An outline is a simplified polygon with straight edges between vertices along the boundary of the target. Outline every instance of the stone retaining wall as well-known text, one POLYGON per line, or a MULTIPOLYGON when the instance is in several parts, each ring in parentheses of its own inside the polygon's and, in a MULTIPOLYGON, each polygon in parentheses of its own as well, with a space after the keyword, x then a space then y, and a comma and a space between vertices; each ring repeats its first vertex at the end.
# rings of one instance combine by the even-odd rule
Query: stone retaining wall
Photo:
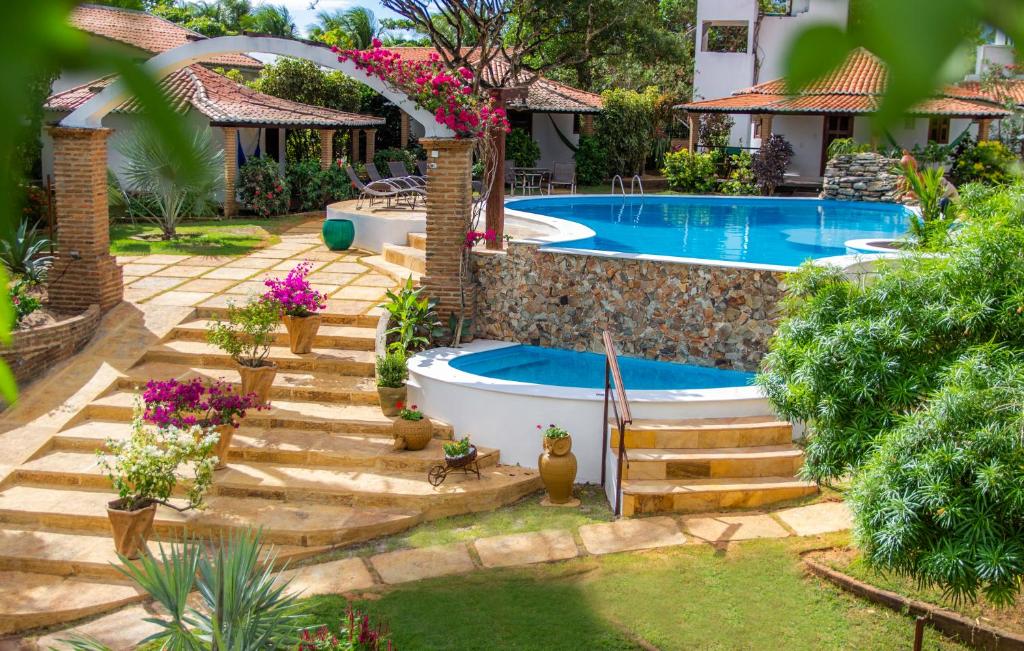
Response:
POLYGON ((852 201, 891 202, 897 201, 899 194, 898 186, 900 177, 892 172, 892 168, 899 164, 898 160, 884 157, 876 153, 858 153, 841 155, 829 160, 826 167, 821 198, 852 201))
POLYGON ((0 356, 11 368, 18 383, 22 385, 39 378, 52 367, 80 352, 91 339, 97 330, 101 316, 99 305, 94 304, 83 313, 47 326, 12 333, 12 346, 0 348, 0 356))
POLYGON ((480 287, 476 300, 475 333, 477 337, 583 351, 602 352, 602 330, 609 329, 621 353, 629 356, 754 371, 764 354, 775 327, 777 301, 783 296, 782 272, 708 265, 567 254, 540 250, 534 245, 512 243, 506 253, 475 251, 474 265, 480 287))

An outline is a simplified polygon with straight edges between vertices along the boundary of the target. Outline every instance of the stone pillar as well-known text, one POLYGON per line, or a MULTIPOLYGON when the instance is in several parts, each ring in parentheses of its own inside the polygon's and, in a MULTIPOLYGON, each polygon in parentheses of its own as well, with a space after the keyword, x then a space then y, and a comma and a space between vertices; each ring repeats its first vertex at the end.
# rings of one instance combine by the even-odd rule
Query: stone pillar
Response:
POLYGON ((352 156, 351 163, 353 166, 359 161, 360 155, 360 142, 361 129, 351 129, 351 142, 352 156))
POLYGON ((375 139, 376 129, 365 129, 366 138, 365 149, 365 163, 372 163, 375 155, 375 139))
POLYGON ((404 148, 408 146, 410 139, 410 116, 403 110, 400 114, 400 147, 404 148))
POLYGON ((321 169, 328 169, 334 163, 333 144, 334 130, 319 130, 320 141, 321 145, 320 154, 320 163, 321 169))
POLYGON ((772 135, 773 123, 773 115, 769 114, 761 116, 761 137, 762 143, 772 135))
POLYGON ((581 120, 582 122, 580 132, 582 136, 588 137, 592 137, 595 131, 594 124, 594 114, 588 113, 581 116, 581 120))
POLYGON ((123 300, 122 270, 110 253, 107 190, 107 140, 113 131, 109 129, 93 129, 50 127, 49 132, 53 140, 55 190, 58 250, 49 275, 48 292, 50 305, 59 311, 82 312, 95 303, 105 312, 123 300))
POLYGON ((238 154, 237 129, 233 127, 222 127, 224 146, 224 191, 223 212, 226 217, 237 215, 238 209, 236 197, 236 183, 238 167, 238 154))
POLYGON ((991 120, 987 119, 982 119, 978 121, 978 135, 977 139, 979 142, 988 140, 990 136, 990 128, 991 120))
POLYGON ((689 129, 688 148, 689 152, 695 152, 697 148, 698 122, 697 114, 691 113, 687 115, 689 129))
POLYGON ((427 154, 426 241, 426 267, 421 283, 427 297, 438 301, 438 315, 443 323, 447 323, 450 314, 459 310, 460 303, 459 280, 460 260, 466 234, 470 227, 472 203, 471 168, 474 139, 425 139, 420 140, 427 154))

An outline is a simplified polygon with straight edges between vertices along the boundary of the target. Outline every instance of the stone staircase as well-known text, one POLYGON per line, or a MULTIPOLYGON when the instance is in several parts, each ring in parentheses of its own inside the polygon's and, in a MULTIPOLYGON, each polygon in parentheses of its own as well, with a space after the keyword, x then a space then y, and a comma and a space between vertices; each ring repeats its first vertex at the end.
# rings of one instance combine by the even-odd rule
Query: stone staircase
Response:
POLYGON ((407 245, 384 244, 383 259, 390 263, 410 270, 421 275, 425 273, 426 265, 426 233, 410 233, 407 237, 407 245))
MULTIPOLYGON (((435 438, 422 452, 392 451, 391 422, 378 407, 373 372, 376 317, 327 313, 310 355, 292 355, 288 349, 283 328, 269 357, 281 367, 272 389, 270 410, 249 413, 233 439, 228 468, 217 472, 206 510, 181 513, 160 506, 157 511, 154 535, 163 540, 178 540, 186 533, 214 540, 226 532, 247 527, 262 529, 265 540, 277 546, 279 563, 299 559, 330 548, 394 534, 429 519, 496 508, 541 488, 537 472, 499 464, 499 450, 481 449, 481 481, 455 472, 437 489, 427 482, 427 470, 443 458, 441 438, 451 438, 451 428, 437 422, 435 438)), ((227 356, 204 342, 206 324, 220 308, 197 309, 193 318, 180 324, 102 395, 85 406, 27 462, 17 467, 0 489, 0 634, 100 613, 144 598, 110 563, 117 563, 104 506, 114 497, 96 462, 96 452, 108 437, 127 437, 138 390, 149 379, 204 377, 239 382, 227 356)))
MULTIPOLYGON (((792 425, 767 416, 673 420, 637 420, 626 428, 625 439, 628 462, 623 464, 622 491, 622 512, 624 516, 668 512, 693 513, 755 508, 812 494, 818 491, 814 483, 800 480, 795 476, 803 461, 803 454, 792 442, 792 425)), ((619 447, 618 433, 613 423, 610 441, 613 456, 619 447)))

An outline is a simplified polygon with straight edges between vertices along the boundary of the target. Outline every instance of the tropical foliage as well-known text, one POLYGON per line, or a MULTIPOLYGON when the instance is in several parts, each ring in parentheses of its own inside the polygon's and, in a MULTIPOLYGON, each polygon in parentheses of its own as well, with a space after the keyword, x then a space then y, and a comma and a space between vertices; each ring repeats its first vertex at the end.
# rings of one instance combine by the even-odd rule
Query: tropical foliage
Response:
POLYGON ((989 184, 1002 184, 1010 182, 1019 174, 1017 157, 1002 142, 993 140, 978 142, 968 137, 962 141, 953 154, 954 162, 950 171, 950 181, 957 186, 973 182, 989 184))
POLYGON ((723 194, 736 195, 752 195, 758 193, 758 187, 752 167, 754 158, 746 151, 729 156, 728 163, 729 170, 727 178, 721 182, 719 189, 723 194))
POLYGON ((608 156, 599 139, 593 136, 585 136, 581 134, 575 156, 577 178, 579 185, 595 185, 604 181, 608 176, 608 156))
POLYGON ((692 152, 686 149, 666 154, 662 172, 673 190, 691 193, 708 193, 714 191, 718 184, 715 163, 715 158, 711 153, 701 152, 692 152))
POLYGON ((1024 417, 1024 270, 1019 261, 1024 254, 1024 185, 998 189, 969 187, 964 197, 965 228, 941 248, 941 254, 911 253, 899 261, 882 264, 870 283, 848 278, 837 269, 808 266, 788 278, 784 315, 757 380, 780 416, 807 424, 805 476, 822 482, 852 476, 852 500, 858 541, 873 565, 943 587, 952 597, 969 599, 982 592, 997 604, 1011 601, 1020 589, 1024 554, 1024 443, 1020 435, 1024 417))
POLYGON ((22 219, 17 228, 0 240, 0 262, 10 275, 20 277, 33 284, 37 284, 44 281, 53 262, 53 256, 43 252, 51 246, 50 241, 39 234, 37 227, 31 225, 28 219, 22 219))
POLYGON ((252 157, 239 168, 239 181, 238 190, 241 201, 260 217, 267 217, 289 213, 292 191, 287 180, 280 172, 278 162, 268 157, 252 157))
POLYGON ((601 94, 605 108, 596 121, 596 135, 599 145, 607 155, 608 175, 630 176, 643 173, 646 160, 651 151, 654 135, 656 107, 660 97, 656 89, 648 89, 642 93, 623 89, 610 89, 601 94))
POLYGON ((34 288, 35 284, 24 279, 19 279, 9 284, 8 290, 8 297, 13 308, 12 321, 9 325, 12 329, 18 327, 24 319, 42 307, 41 301, 31 290, 34 288))
POLYGON ((373 13, 365 7, 352 7, 348 9, 329 11, 320 11, 317 15, 317 22, 309 27, 309 37, 314 40, 344 49, 366 50, 372 47, 373 40, 383 36, 383 29, 373 13))
POLYGON ((515 128, 510 131, 506 138, 506 159, 514 161, 516 167, 534 167, 541 154, 539 144, 523 129, 515 128))
POLYGON ((919 169, 913 163, 907 162, 899 168, 911 198, 917 200, 920 214, 915 213, 910 216, 910 231, 918 246, 925 248, 934 248, 945 240, 955 220, 955 208, 951 206, 944 208, 942 200, 945 194, 944 169, 940 167, 919 169))
POLYGON ((386 333, 389 343, 389 350, 410 354, 427 347, 430 343, 435 333, 442 325, 433 306, 427 297, 422 296, 423 287, 415 288, 410 277, 399 291, 388 290, 386 294, 387 300, 382 306, 389 314, 389 327, 386 333))
POLYGON ((198 1, 169 2, 165 1, 148 2, 144 0, 138 4, 149 4, 148 9, 157 15, 209 37, 237 34, 244 30, 262 34, 292 38, 298 35, 296 26, 289 11, 285 5, 259 4, 255 5, 249 0, 217 0, 212 2, 198 1))
POLYGON ((793 148, 785 138, 778 134, 774 134, 762 142, 761 146, 753 158, 751 167, 757 184, 763 194, 770 197, 783 181, 785 172, 794 154, 793 148))

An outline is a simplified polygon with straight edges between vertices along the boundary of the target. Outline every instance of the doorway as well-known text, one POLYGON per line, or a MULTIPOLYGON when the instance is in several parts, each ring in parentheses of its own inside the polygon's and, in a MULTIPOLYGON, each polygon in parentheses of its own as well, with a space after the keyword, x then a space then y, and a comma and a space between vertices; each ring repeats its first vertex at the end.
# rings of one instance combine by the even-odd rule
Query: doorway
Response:
POLYGON ((826 115, 824 118, 824 129, 822 141, 822 146, 820 170, 819 174, 823 176, 828 158, 827 154, 829 146, 834 140, 853 137, 854 116, 850 115, 826 115))

